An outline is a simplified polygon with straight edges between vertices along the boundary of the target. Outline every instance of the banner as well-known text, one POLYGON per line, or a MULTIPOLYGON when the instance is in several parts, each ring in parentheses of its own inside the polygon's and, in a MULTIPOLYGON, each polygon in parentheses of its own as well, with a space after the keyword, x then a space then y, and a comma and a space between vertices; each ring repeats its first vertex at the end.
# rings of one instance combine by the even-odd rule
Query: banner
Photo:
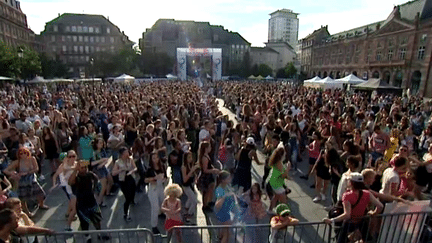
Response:
POLYGON ((430 200, 424 200, 422 201, 413 201, 410 205, 402 203, 387 203, 384 210, 383 214, 412 213, 417 213, 419 214, 406 214, 391 216, 385 216, 382 221, 379 239, 378 243, 386 243, 390 242, 395 243, 419 243, 420 237, 424 228, 427 213, 432 211, 430 207, 430 200), (419 212, 425 212, 423 213, 418 213, 419 212))

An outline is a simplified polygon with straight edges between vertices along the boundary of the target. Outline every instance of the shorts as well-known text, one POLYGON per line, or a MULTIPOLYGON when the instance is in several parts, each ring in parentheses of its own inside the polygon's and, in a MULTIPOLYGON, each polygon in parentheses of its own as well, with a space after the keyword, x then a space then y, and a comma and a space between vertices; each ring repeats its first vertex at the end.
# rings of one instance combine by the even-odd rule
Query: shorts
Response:
POLYGON ((315 158, 309 157, 309 165, 314 165, 316 162, 317 158, 315 158))
POLYGON ((286 191, 284 187, 273 188, 272 186, 273 193, 274 192, 276 194, 284 194, 286 191))

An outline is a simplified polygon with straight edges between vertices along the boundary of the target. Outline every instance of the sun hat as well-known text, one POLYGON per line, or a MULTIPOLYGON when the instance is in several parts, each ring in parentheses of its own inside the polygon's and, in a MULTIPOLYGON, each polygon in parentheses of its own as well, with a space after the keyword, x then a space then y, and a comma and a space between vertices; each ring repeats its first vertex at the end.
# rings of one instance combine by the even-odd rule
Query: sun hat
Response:
POLYGON ((278 215, 283 215, 288 213, 289 215, 291 212, 290 207, 286 204, 279 204, 276 208, 276 210, 275 210, 278 215))
POLYGON ((358 182, 364 182, 364 180, 363 175, 357 172, 352 172, 354 173, 351 173, 349 178, 350 178, 351 181, 358 182))
POLYGON ((253 137, 249 137, 246 139, 246 143, 249 145, 255 145, 255 142, 253 137))

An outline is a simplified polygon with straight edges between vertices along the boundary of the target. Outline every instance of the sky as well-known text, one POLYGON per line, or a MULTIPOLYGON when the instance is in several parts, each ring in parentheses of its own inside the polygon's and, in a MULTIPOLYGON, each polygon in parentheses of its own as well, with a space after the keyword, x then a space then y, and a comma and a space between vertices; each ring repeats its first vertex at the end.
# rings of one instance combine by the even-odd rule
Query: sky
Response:
POLYGON ((328 25, 328 31, 332 34, 382 20, 386 19, 396 5, 404 3, 409 0, 302 0, 298 1, 276 0, 224 0, 212 1, 204 0, 200 1, 194 0, 158 0, 154 1, 140 0, 21 0, 21 9, 26 14, 29 27, 38 35, 44 28, 46 23, 63 13, 74 13, 99 14, 109 18, 111 22, 118 26, 131 40, 137 43, 143 32, 161 18, 167 18, 181 20, 206 21, 213 25, 221 25, 229 31, 237 32, 254 46, 263 46, 268 38, 268 26, 269 14, 279 9, 285 8, 290 9, 299 14, 299 40, 324 25, 328 25))

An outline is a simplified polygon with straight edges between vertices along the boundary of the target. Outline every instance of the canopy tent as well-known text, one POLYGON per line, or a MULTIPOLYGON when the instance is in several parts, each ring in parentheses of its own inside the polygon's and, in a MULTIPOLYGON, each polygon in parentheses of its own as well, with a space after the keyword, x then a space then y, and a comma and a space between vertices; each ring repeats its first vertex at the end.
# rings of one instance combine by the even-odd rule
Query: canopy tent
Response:
POLYGON ((343 88, 343 83, 336 81, 333 79, 329 77, 327 77, 321 80, 317 81, 323 89, 330 89, 343 88))
POLYGON ((259 75, 255 78, 258 80, 263 80, 264 78, 260 75, 259 75))
POLYGON ((389 84, 383 80, 379 79, 369 79, 369 80, 363 83, 353 86, 356 89, 370 90, 383 89, 401 89, 401 88, 393 86, 389 84))
POLYGON ((123 74, 118 77, 114 78, 114 82, 117 83, 133 83, 135 80, 136 79, 132 76, 125 74, 123 74))
POLYGON ((100 78, 85 78, 81 79, 80 77, 80 79, 76 79, 73 81, 78 82, 102 82, 102 79, 100 78))
POLYGON ((13 78, 5 77, 4 76, 0 76, 0 81, 4 81, 13 80, 13 78))
POLYGON ((70 83, 74 81, 73 79, 67 79, 59 78, 55 78, 53 79, 49 79, 45 80, 45 82, 49 82, 64 83, 70 83))
POLYGON ((251 75, 247 78, 251 80, 255 79, 257 78, 253 75, 251 75))
POLYGON ((171 74, 167 74, 166 77, 168 80, 176 80, 177 78, 177 76, 171 74))
POLYGON ((269 74, 265 79, 268 80, 273 80, 273 76, 272 78, 269 74))
POLYGON ((44 77, 37 76, 35 78, 27 82, 27 84, 36 84, 45 83, 48 81, 43 78, 44 77))
POLYGON ((351 74, 343 78, 337 79, 335 81, 341 82, 345 84, 360 84, 366 82, 365 80, 359 78, 353 74, 351 74))
POLYGON ((307 87, 312 87, 316 88, 320 87, 320 85, 319 81, 322 80, 320 77, 316 76, 315 77, 307 80, 304 80, 304 86, 307 87))

